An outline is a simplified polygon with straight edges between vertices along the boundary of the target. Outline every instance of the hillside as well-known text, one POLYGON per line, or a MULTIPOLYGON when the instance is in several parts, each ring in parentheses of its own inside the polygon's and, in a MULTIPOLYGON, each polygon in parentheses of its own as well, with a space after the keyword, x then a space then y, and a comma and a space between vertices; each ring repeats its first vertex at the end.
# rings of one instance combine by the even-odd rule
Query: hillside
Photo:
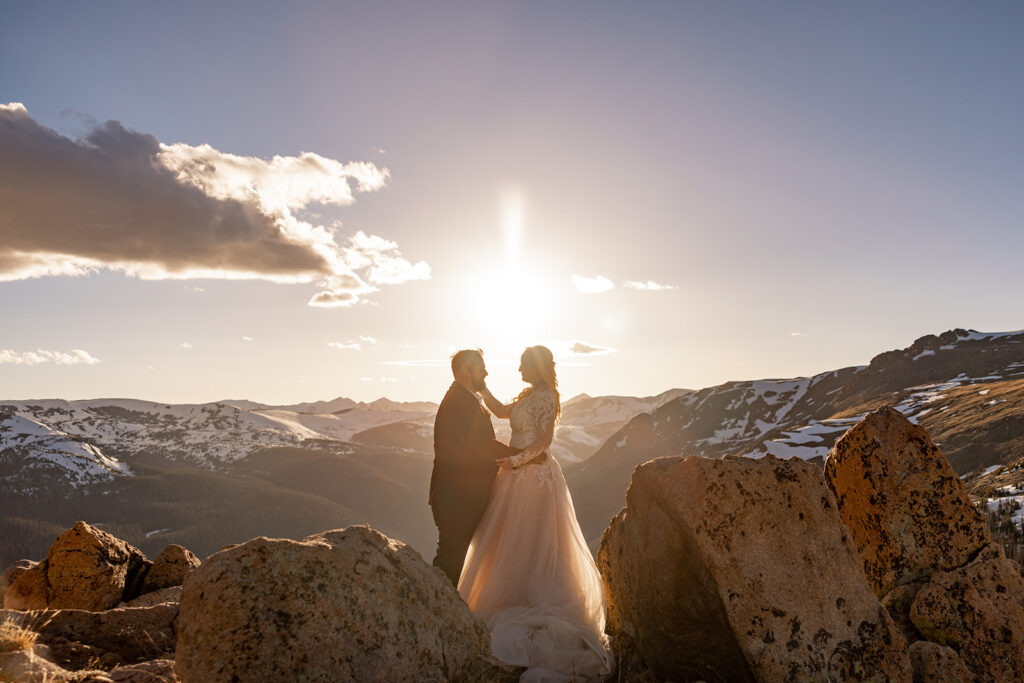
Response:
POLYGON ((732 453, 754 457, 768 453, 781 457, 821 459, 844 432, 866 414, 882 405, 892 405, 931 432, 956 470, 962 473, 1012 461, 1024 455, 1024 332, 982 333, 960 329, 920 338, 907 348, 878 354, 867 366, 849 367, 800 378, 729 382, 681 396, 651 413, 638 416, 610 438, 591 459, 566 472, 585 535, 594 544, 610 518, 623 506, 625 489, 635 466, 657 457, 695 454, 713 458, 732 453))

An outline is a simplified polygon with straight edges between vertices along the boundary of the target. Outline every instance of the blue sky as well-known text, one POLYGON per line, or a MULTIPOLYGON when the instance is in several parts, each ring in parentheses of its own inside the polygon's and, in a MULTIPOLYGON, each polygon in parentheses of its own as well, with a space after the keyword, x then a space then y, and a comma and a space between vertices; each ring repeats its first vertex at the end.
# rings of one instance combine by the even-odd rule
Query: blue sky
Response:
MULTIPOLYGON (((166 401, 204 401, 231 397, 283 403, 332 397, 438 399, 449 379, 443 362, 454 347, 484 346, 498 393, 517 391, 516 354, 527 343, 549 343, 558 353, 565 392, 652 394, 675 385, 696 388, 734 379, 794 376, 868 361, 874 354, 956 326, 993 331, 1021 328, 1024 158, 1023 6, 1018 3, 534 3, 141 3, 65 4, 5 3, 0 34, 0 103, 22 102, 30 120, 74 142, 108 119, 194 155, 201 144, 221 153, 266 160, 308 152, 336 162, 367 162, 389 173, 384 187, 359 193, 350 205, 312 202, 293 212, 298 219, 328 229, 342 246, 358 231, 392 242, 408 264, 426 263, 430 277, 377 285, 354 305, 328 308, 307 305, 319 284, 213 277, 142 279, 102 265, 80 276, 54 275, 0 281, 0 394, 7 398, 128 396, 166 401), (585 294, 572 285, 572 275, 612 282, 609 291, 585 294), (78 348, 99 362, 56 362, 38 350, 67 354, 78 348), (628 280, 670 286, 660 292, 626 288, 628 280), (572 353, 576 341, 602 352, 572 353)), ((101 242, 108 237, 103 222, 80 224, 70 215, 66 223, 101 242)), ((33 215, 9 212, 0 233, 25 230, 33 215)), ((155 233, 140 216, 139 241, 155 233)), ((8 203, 25 190, 9 180, 8 203)), ((56 250, 40 237, 32 253, 56 250)))

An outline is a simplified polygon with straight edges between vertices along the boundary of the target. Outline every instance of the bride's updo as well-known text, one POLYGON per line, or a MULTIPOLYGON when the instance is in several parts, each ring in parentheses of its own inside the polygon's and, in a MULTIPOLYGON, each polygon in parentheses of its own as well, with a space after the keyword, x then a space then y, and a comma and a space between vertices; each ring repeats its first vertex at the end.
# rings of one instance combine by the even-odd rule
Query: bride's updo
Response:
POLYGON ((560 413, 560 398, 553 354, 547 347, 539 345, 526 348, 521 357, 522 367, 528 367, 535 371, 536 375, 539 379, 538 383, 526 388, 517 396, 516 401, 524 399, 539 385, 543 385, 549 388, 554 393, 557 407, 556 420, 560 413))

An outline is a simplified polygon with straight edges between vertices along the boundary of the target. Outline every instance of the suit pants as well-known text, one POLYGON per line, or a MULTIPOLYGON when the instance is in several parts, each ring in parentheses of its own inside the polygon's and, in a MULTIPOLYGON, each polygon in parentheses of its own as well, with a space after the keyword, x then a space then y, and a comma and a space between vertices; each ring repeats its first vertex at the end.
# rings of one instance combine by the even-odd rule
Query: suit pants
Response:
POLYGON ((467 552, 475 530, 485 511, 490 498, 490 491, 488 487, 484 493, 437 495, 432 505, 432 512, 438 531, 438 542, 437 551, 432 564, 441 569, 449 578, 453 585, 457 586, 467 552))

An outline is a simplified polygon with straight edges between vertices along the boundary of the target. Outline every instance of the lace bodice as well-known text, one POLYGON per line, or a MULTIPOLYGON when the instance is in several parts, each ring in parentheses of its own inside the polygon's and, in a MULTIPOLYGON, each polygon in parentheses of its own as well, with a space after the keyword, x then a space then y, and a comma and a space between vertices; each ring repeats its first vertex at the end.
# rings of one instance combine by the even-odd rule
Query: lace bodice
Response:
POLYGON ((510 414, 511 437, 509 445, 515 448, 524 448, 533 442, 547 428, 554 423, 557 413, 557 400, 553 392, 545 387, 533 391, 525 397, 514 404, 510 414))

